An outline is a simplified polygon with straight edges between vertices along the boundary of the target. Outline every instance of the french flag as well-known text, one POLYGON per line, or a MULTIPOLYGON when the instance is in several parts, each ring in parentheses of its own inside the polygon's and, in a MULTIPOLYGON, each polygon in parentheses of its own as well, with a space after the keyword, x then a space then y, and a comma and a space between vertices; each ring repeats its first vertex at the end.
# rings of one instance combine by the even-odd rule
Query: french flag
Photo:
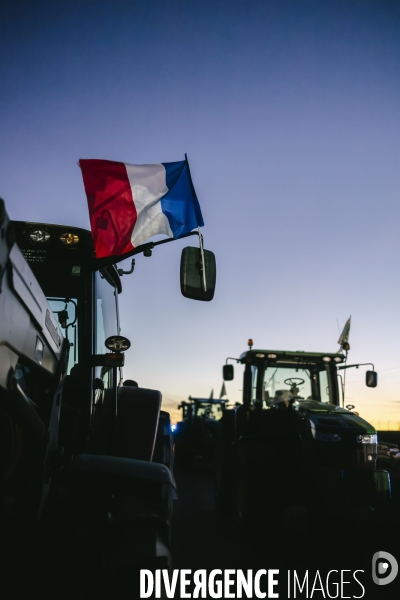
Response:
POLYGON ((192 182, 187 159, 183 161, 166 163, 137 165, 98 159, 79 159, 88 204, 92 234, 97 258, 120 255, 127 253, 157 234, 163 234, 172 238, 178 238, 190 232, 195 228, 204 225, 199 203, 192 182))

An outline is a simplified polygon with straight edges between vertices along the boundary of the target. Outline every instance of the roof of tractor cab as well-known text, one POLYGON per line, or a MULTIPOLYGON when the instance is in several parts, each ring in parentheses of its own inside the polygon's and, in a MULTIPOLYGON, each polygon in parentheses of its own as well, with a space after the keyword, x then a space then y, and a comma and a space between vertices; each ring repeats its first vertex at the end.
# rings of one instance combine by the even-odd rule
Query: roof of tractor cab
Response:
POLYGON ((332 361, 336 363, 340 363, 345 361, 346 357, 344 354, 338 353, 328 353, 300 351, 286 351, 278 350, 252 349, 241 354, 237 362, 246 363, 256 363, 262 360, 266 360, 270 363, 274 364, 278 363, 295 364, 305 364, 328 363, 332 361))
POLYGON ((223 404, 229 402, 229 400, 221 399, 201 398, 196 398, 189 396, 189 400, 196 403, 215 404, 223 404))
POLYGON ((25 248, 25 247, 49 249, 53 252, 69 250, 78 250, 85 253, 88 257, 92 257, 94 250, 92 238, 90 231, 77 227, 64 225, 23 221, 12 221, 13 226, 16 233, 16 240, 19 246, 25 248), (33 233, 40 231, 44 234, 41 240, 34 239, 33 233), (73 237, 68 241, 60 241, 64 233, 73 237))
MULTIPOLYGON (((91 231, 74 226, 18 221, 12 221, 16 236, 16 241, 25 259, 30 263, 61 262, 74 262, 78 259, 89 264, 91 270, 98 270, 94 257, 94 248, 91 231)), ((121 293, 122 289, 121 281, 115 266, 111 264, 100 269, 102 276, 121 293)))

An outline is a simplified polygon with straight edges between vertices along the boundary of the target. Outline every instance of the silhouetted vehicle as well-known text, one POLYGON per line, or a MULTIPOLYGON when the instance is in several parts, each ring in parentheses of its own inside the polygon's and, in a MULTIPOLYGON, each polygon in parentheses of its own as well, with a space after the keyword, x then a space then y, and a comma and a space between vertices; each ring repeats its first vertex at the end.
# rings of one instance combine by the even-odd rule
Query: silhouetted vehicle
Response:
MULTIPOLYGON (((374 427, 355 413, 341 406, 343 397, 337 370, 347 367, 345 354, 253 349, 249 339, 249 350, 234 360, 244 365, 242 404, 225 411, 219 425, 216 464, 216 494, 218 507, 224 514, 228 513, 248 527, 266 524, 273 526, 299 510, 299 520, 304 518, 304 511, 352 519, 375 508, 390 497, 390 484, 387 471, 376 469, 377 453, 377 434, 374 427)), ((233 365, 225 364, 223 371, 224 379, 229 381, 234 378, 233 365)), ((368 371, 366 384, 374 388, 377 381, 376 371, 368 371)))
MULTIPOLYGON (((23 222, 9 222, 4 206, 0 202, 0 470, 1 482, 0 511, 3 548, 16 549, 15 563, 38 559, 50 572, 55 565, 71 575, 81 568, 95 580, 94 573, 131 573, 132 567, 170 565, 170 522, 175 484, 171 469, 173 458, 169 414, 161 410, 160 391, 122 385, 124 354, 131 342, 121 336, 118 297, 122 290, 120 277, 122 270, 115 267, 112 259, 95 259, 91 233, 75 227, 23 222), (45 556, 38 549, 37 535, 48 552, 45 556), (52 567, 45 562, 54 557, 52 567)), ((208 284, 207 297, 202 297, 202 275, 199 249, 190 247, 183 250, 181 265, 181 291, 187 298, 210 300, 213 293, 212 272, 208 284)), ((135 253, 144 252, 149 256, 156 242, 137 247, 135 253)), ((212 267, 213 255, 204 250, 206 259, 212 267)))
POLYGON ((379 441, 378 444, 378 453, 377 464, 378 468, 386 470, 389 472, 393 488, 393 492, 396 496, 400 496, 400 449, 398 444, 389 442, 379 441))
POLYGON ((176 424, 174 435, 175 440, 176 460, 177 464, 188 467, 192 466, 195 458, 201 459, 204 464, 212 464, 214 453, 214 439, 218 421, 222 416, 226 406, 229 401, 228 400, 204 398, 193 398, 189 396, 188 402, 184 401, 177 408, 182 410, 182 420, 176 424))

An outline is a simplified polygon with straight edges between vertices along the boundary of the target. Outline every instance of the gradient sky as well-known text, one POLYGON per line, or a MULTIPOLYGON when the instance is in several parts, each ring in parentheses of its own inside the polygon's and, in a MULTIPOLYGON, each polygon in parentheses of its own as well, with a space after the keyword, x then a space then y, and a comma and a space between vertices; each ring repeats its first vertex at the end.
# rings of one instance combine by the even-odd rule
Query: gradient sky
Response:
MULTIPOLYGON (((349 362, 373 362, 380 377, 376 390, 364 387, 364 368, 347 371, 347 398, 363 416, 382 428, 400 426, 399 276, 400 270, 399 202, 400 96, 400 2, 380 0, 270 0, 102 0, 0 0, 0 191, 11 218, 90 227, 83 185, 77 162, 80 158, 99 158, 139 164, 178 161, 188 154, 193 180, 203 213, 205 246, 217 256, 217 290, 212 303, 193 302, 180 296, 179 261, 185 239, 156 248, 152 258, 137 257, 135 274, 123 277, 124 292, 120 297, 122 331, 133 343, 126 356, 125 376, 137 379, 140 385, 162 390, 165 408, 172 411, 187 396, 218 396, 222 383, 222 366, 227 356, 240 356, 252 336, 256 348, 336 352, 340 328, 352 314, 349 362)), ((225 383, 229 399, 240 400, 241 370, 237 365, 235 381, 225 383)))

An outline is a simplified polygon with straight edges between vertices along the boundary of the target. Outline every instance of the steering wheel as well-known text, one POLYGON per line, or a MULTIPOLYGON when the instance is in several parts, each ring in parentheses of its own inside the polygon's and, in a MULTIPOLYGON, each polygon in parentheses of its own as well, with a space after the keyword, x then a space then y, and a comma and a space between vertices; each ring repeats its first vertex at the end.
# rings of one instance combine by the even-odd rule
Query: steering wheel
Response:
POLYGON ((293 386, 297 387, 296 383, 297 384, 300 385, 305 383, 305 380, 300 378, 288 378, 284 380, 284 383, 291 386, 292 388, 293 386))

